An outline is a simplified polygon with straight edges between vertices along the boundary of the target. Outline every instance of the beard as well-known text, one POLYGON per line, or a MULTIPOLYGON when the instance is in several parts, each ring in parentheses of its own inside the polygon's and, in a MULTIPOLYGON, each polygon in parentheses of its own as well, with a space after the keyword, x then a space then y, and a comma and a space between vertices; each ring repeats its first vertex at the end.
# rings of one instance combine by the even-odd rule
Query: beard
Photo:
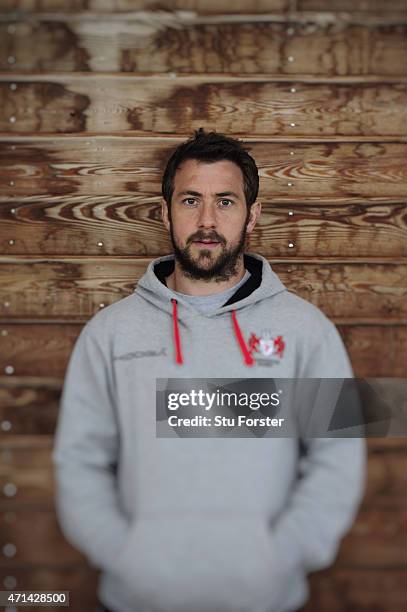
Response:
POLYGON ((170 236, 176 261, 177 261, 185 276, 194 280, 199 280, 220 282, 228 280, 232 277, 237 275, 239 259, 245 250, 247 238, 247 227, 250 214, 249 209, 236 246, 227 247, 227 242, 225 238, 214 231, 210 232, 199 231, 189 237, 186 246, 182 248, 178 245, 174 235, 171 216, 169 214, 170 232, 170 236), (221 252, 217 256, 212 249, 201 248, 196 259, 191 255, 191 247, 193 242, 199 240, 211 240, 219 242, 221 252))

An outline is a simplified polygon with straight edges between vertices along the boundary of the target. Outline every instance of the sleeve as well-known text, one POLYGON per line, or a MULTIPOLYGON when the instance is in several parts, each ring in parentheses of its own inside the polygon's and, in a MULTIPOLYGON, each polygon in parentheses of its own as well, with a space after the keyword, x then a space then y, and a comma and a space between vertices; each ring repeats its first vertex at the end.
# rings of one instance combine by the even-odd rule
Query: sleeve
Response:
MULTIPOLYGON (((366 473, 366 445, 363 437, 343 438, 314 437, 301 439, 305 452, 299 467, 299 477, 287 505, 272 526, 272 539, 277 555, 288 571, 301 568, 304 573, 323 569, 331 565, 335 559, 341 539, 353 523, 364 493, 366 473)), ((327 319, 327 324, 316 347, 307 360, 307 364, 301 375, 305 378, 353 378, 353 372, 341 338, 335 326, 327 319)))
POLYGON ((76 343, 69 362, 62 394, 52 456, 56 489, 56 511, 61 530, 68 542, 86 556, 89 563, 99 569, 111 568, 125 540, 128 522, 119 505, 115 473, 118 459, 119 435, 112 390, 112 378, 109 372, 108 363, 91 320, 83 329, 76 343))

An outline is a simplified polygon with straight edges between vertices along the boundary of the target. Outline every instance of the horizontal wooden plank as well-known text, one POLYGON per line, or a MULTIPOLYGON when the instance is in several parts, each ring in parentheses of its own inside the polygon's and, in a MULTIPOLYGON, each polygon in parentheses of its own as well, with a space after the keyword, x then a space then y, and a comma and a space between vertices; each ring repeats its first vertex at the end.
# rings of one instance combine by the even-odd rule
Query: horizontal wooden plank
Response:
MULTIPOLYGON (((407 566, 407 511, 402 509, 389 509, 364 508, 360 510, 354 524, 342 542, 336 562, 336 568, 391 568, 407 566)), ((54 509, 28 507, 11 507, 0 514, 0 542, 2 546, 7 542, 15 544, 17 551, 11 559, 4 556, 0 559, 0 568, 7 567, 11 569, 25 564, 34 566, 53 563, 57 566, 81 561, 82 555, 68 544, 60 531, 54 509), (32 529, 32 524, 36 524, 36 530, 32 529)))
MULTIPOLYGON (((7 448, 18 440, 15 436, 22 436, 25 441, 28 436, 39 435, 45 444, 47 436, 53 435, 56 423, 62 380, 56 385, 49 386, 42 380, 35 382, 25 377, 8 378, 3 375, 0 379, 0 419, 2 432, 0 444, 3 440, 7 448)), ((407 422, 407 379, 393 378, 360 379, 359 383, 361 392, 362 406, 366 421, 369 425, 367 432, 372 450, 377 455, 388 452, 404 453, 407 445, 403 443, 403 436, 406 432, 407 422), (386 421, 390 416, 391 422, 386 421)), ((382 482, 385 475, 378 467, 375 480, 382 482)), ((386 490, 382 503, 388 501, 386 490)))
POLYGON ((0 422, 1 426, 0 445, 12 435, 31 436, 49 436, 54 434, 57 420, 61 390, 61 385, 52 387, 40 383, 36 386, 23 383, 17 386, 6 385, 0 381, 0 422))
MULTIPOLYGON (((18 435, 8 434, 6 438, 0 438, 0 449, 2 452, 2 460, 9 462, 11 457, 11 453, 15 450, 25 449, 29 448, 33 451, 39 449, 48 449, 52 448, 53 442, 53 435, 18 435)), ((47 380, 46 377, 15 377, 12 379, 3 375, 0 379, 2 388, 6 388, 11 389, 21 385, 26 388, 30 387, 37 388, 43 386, 42 380, 47 380)), ((63 379, 58 380, 57 388, 62 389, 63 379)), ((54 388, 51 384, 48 388, 54 388)))
POLYGON ((10 375, 27 376, 47 376, 61 379, 64 375, 67 363, 75 341, 81 330, 81 325, 69 324, 60 326, 56 324, 48 325, 35 325, 2 325, 1 329, 7 332, 7 336, 1 335, 2 350, 0 354, 0 372, 4 375, 6 366, 10 366, 14 369, 10 375))
MULTIPOLYGON (((33 452, 52 449, 54 442, 54 432, 47 434, 40 434, 27 431, 22 436, 19 432, 16 436, 12 430, 7 435, 2 432, 0 439, 0 451, 4 454, 1 459, 10 463, 13 451, 28 450, 33 452)), ((48 384, 46 377, 11 377, 0 375, 0 389, 10 391, 8 398, 12 397, 13 390, 29 389, 34 395, 38 389, 48 389, 50 393, 50 402, 52 397, 51 392, 56 389, 60 395, 63 384, 63 379, 56 379, 52 384, 48 384)), ((394 456, 407 454, 407 436, 399 437, 373 437, 366 440, 369 457, 383 456, 390 455, 394 456)), ((367 378, 363 380, 387 383, 392 389, 399 388, 405 389, 406 380, 399 378, 367 378)), ((7 407, 7 394, 3 394, 1 408, 7 407)), ((393 393, 395 402, 397 397, 396 389, 393 393)))
POLYGON ((120 14, 137 11, 145 11, 153 18, 161 13, 178 11, 203 15, 225 15, 260 14, 267 15, 282 11, 286 12, 291 16, 301 15, 303 11, 338 12, 340 19, 342 11, 363 12, 368 14, 372 12, 386 13, 394 11, 402 13, 407 10, 404 0, 388 0, 384 8, 382 0, 330 0, 328 5, 326 0, 255 0, 236 0, 232 3, 225 0, 221 2, 216 0, 162 0, 158 3, 154 0, 41 0, 40 2, 32 0, 2 0, 0 7, 0 12, 6 15, 11 13, 10 17, 18 18, 29 13, 42 13, 46 11, 55 13, 68 12, 75 13, 79 11, 120 14), (15 17, 13 11, 16 11, 15 17))
POLYGON ((11 558, 1 554, 0 561, 0 569, 6 569, 11 570, 24 564, 36 566, 43 564, 51 564, 60 565, 82 562, 83 556, 68 544, 61 532, 54 509, 49 509, 30 507, 25 509, 15 508, 0 513, 0 535, 1 549, 7 543, 13 543, 16 548, 16 553, 11 558))
MULTIPOLYGON (((38 448, 41 453, 46 447, 47 437, 54 435, 57 420, 62 382, 51 385, 40 379, 36 382, 22 378, 1 376, 0 381, 0 422, 1 426, 0 443, 0 451, 4 443, 5 455, 3 461, 10 460, 9 452, 14 450, 16 442, 20 440, 20 446, 15 447, 18 452, 21 448, 22 441, 27 440, 26 446, 33 445, 33 435, 36 444, 44 439, 43 446, 33 446, 34 450, 38 448)), ((393 497, 399 497, 405 494, 404 478, 407 473, 404 457, 407 456, 407 438, 401 437, 368 437, 368 444, 371 454, 368 494, 369 499, 374 497, 375 503, 392 503, 393 497), (402 480, 398 473, 403 475, 402 480)), ((364 384, 369 386, 375 398, 385 403, 394 419, 399 419, 400 427, 404 422, 403 429, 397 429, 398 434, 406 431, 407 407, 407 380, 392 378, 382 379, 367 379, 364 384)), ((369 422, 373 422, 373 415, 378 412, 372 408, 371 397, 364 394, 363 399, 364 411, 369 422)), ((375 430, 368 435, 384 435, 387 427, 379 432, 375 430)), ((388 435, 396 435, 394 428, 388 435)))
POLYGON ((328 7, 331 12, 342 11, 362 11, 366 12, 377 11, 384 13, 384 14, 390 11, 407 11, 407 6, 405 0, 387 0, 384 5, 383 0, 329 0, 329 4, 324 0, 297 0, 297 9, 301 11, 306 10, 325 11, 328 7))
MULTIPOLYGON (((161 218, 161 198, 157 196, 128 195, 124 196, 99 196, 54 197, 44 200, 40 197, 0 203, 0 253, 10 258, 27 255, 32 257, 63 256, 158 256, 172 251, 172 246, 161 218)), ((407 202, 382 204, 360 203, 319 203, 276 203, 263 197, 261 217, 249 239, 249 249, 271 258, 286 258, 294 261, 306 258, 350 258, 374 260, 380 252, 382 260, 399 261, 407 256, 407 202)))
MULTIPOLYGON (((136 284, 150 263, 151 259, 117 258, 63 258, 41 259, 20 257, 10 258, 0 257, 0 316, 9 320, 28 319, 46 320, 63 319, 85 321, 102 307, 111 304, 132 293, 136 284)), ((385 319, 387 325, 394 323, 407 325, 407 263, 343 263, 339 262, 325 263, 318 262, 312 263, 271 262, 272 268, 289 290, 319 307, 329 318, 342 323, 380 323, 385 319)))
POLYGON ((336 562, 336 567, 393 568, 400 566, 407 568, 407 510, 405 506, 398 509, 370 508, 365 507, 360 510, 352 527, 342 542, 336 562))
MULTIPOLYGON (((44 504, 52 508, 55 495, 54 470, 51 458, 52 446, 40 448, 30 447, 27 443, 26 447, 14 448, 4 447, 0 454, 0 472, 1 510, 6 511, 8 507, 15 509, 25 504, 44 504), (12 484, 16 487, 7 494, 4 489, 7 484, 12 484)), ((35 413, 45 412, 46 407, 31 408, 33 419, 39 421, 42 415, 35 416, 35 413)), ((15 423, 19 419, 13 418, 11 422, 15 423)), ((54 422, 57 413, 54 412, 54 422)), ((33 430, 30 434, 35 434, 33 430)))
MULTIPOLYGON (((5 455, 4 460, 8 459, 8 451, 18 450, 24 447, 24 439, 27 446, 36 444, 40 451, 44 451, 48 437, 54 435, 62 385, 62 381, 51 384, 40 378, 36 380, 19 377, 9 377, 1 376, 0 381, 0 418, 2 433, 0 437, 0 449, 4 443, 5 455), (39 439, 34 436, 41 436, 44 445, 38 447, 39 439)), ((362 399, 367 422, 374 423, 373 419, 379 412, 372 404, 372 397, 377 398, 380 405, 384 401, 393 419, 391 430, 379 422, 379 429, 370 427, 369 436, 398 436, 406 430, 407 400, 407 380, 395 378, 368 379, 365 380, 375 395, 364 393, 362 399)), ((387 473, 393 472, 393 463, 397 463, 407 451, 407 438, 399 437, 370 437, 368 441, 373 458, 376 462, 372 477, 372 492, 383 491, 382 504, 389 500, 389 484, 394 494, 400 495, 404 492, 399 485, 397 475, 390 478, 390 482, 387 482, 387 473), (395 456, 388 469, 380 457, 392 452, 395 456)))
MULTIPOLYGON (((45 205, 63 206, 62 215, 68 218, 78 214, 83 222, 87 217, 80 215, 79 206, 86 206, 92 217, 93 205, 101 205, 105 216, 110 216, 106 204, 111 203, 114 208, 120 206, 115 222, 127 217, 127 209, 134 213, 136 204, 140 206, 157 204, 161 196, 161 178, 167 161, 174 150, 185 139, 116 137, 94 137, 86 138, 71 136, 60 138, 41 138, 13 137, 0 139, 0 166, 2 178, 0 185, 1 202, 9 200, 18 205, 21 197, 32 207, 21 212, 27 222, 35 217, 37 231, 43 215, 59 220, 58 210, 47 211, 45 205), (35 208, 35 203, 42 204, 43 214, 35 208), (72 196, 86 195, 84 201, 72 196)), ((260 199, 266 204, 288 203, 302 208, 303 202, 313 202, 317 208, 334 203, 363 205, 359 210, 364 210, 367 202, 405 202, 407 190, 407 143, 385 142, 294 142, 288 143, 245 140, 245 145, 255 160, 259 170, 260 184, 260 199)), ((372 209, 373 215, 368 221, 381 222, 380 215, 386 218, 391 210, 372 209)), ((329 222, 329 214, 325 213, 325 221, 329 222)), ((358 239, 354 234, 350 242, 358 239)), ((380 248, 385 248, 386 239, 380 248)), ((399 241, 400 248, 405 239, 399 241)), ((6 217, 8 223, 13 219, 6 217)))
POLYGON ((353 369, 356 377, 400 377, 405 378, 407 374, 407 327, 399 326, 388 327, 382 326, 354 326, 338 325, 339 329, 352 362, 353 369))
POLYGON ((133 135, 190 135, 192 131, 204 125, 232 135, 257 136, 351 136, 407 136, 407 83, 352 84, 330 83, 283 83, 257 79, 211 79, 207 76, 203 79, 141 78, 136 81, 126 78, 63 76, 1 76, 0 78, 0 131, 4 133, 62 133, 117 134, 129 132, 133 135))
POLYGON ((364 502, 364 506, 368 507, 372 506, 393 508, 399 506, 407 506, 407 447, 404 452, 384 453, 377 453, 371 452, 368 459, 367 484, 364 502))
MULTIPOLYGON (((209 14, 238 13, 242 12, 251 13, 258 13, 287 10, 292 6, 292 0, 243 0, 235 0, 231 3, 226 1, 212 0, 161 0, 157 4, 157 0, 40 0, 40 2, 33 0, 2 0, 0 12, 17 11, 32 12, 53 11, 74 12, 82 10, 92 10, 104 13, 118 13, 126 11, 147 11, 152 14, 175 11, 190 11, 209 14)), ((398 0, 390 0, 389 7, 395 2, 398 0)))
MULTIPOLYGON (((367 435, 372 436, 379 435, 387 435, 389 440, 394 440, 394 445, 387 447, 384 443, 383 445, 377 444, 375 448, 376 453, 381 453, 389 451, 399 453, 403 453, 403 435, 407 446, 407 378, 394 378, 367 378, 359 388, 366 421, 370 423, 367 435), (386 412, 391 419, 391 423, 384 421, 386 412)), ((374 438, 369 438, 374 441, 374 438)))
POLYGON ((407 590, 405 582, 405 568, 394 568, 371 570, 335 568, 312 574, 310 578, 311 588, 309 602, 302 608, 302 612, 361 612, 403 612, 407 607, 407 590))
MULTIPOLYGON (((388 437, 386 438, 382 437, 378 437, 370 438, 368 442, 370 450, 374 453, 378 453, 397 452, 402 453, 406 452, 407 448, 407 437, 388 437)), ((379 380, 395 380, 393 379, 375 379, 376 381, 379 380)), ((404 403, 405 399, 405 394, 402 402, 404 403)), ((403 388, 406 383, 404 380, 403 388)), ((4 380, 4 376, 1 380, 5 381, 4 380)))
POLYGON ((222 16, 218 23, 184 12, 162 12, 153 17, 144 13, 124 20, 96 14, 93 20, 80 15, 38 19, 33 15, 11 26, 4 21, 0 26, 0 71, 105 72, 204 74, 274 74, 335 76, 358 75, 407 76, 407 64, 404 60, 407 50, 407 25, 352 25, 339 21, 333 14, 331 23, 326 19, 312 23, 293 23, 291 19, 283 23, 259 22, 243 16, 241 22, 222 16))
MULTIPOLYGON (((75 340, 82 326, 73 324, 31 324, 2 324, 1 329, 6 331, 7 335, 1 337, 2 350, 0 354, 0 373, 12 376, 44 376, 62 378, 75 340)), ((369 325, 365 326, 339 325, 338 328, 343 337, 353 365, 356 377, 407 377, 407 326, 389 326, 369 325)))
MULTIPOLYGON (((10 388, 8 395, 11 401, 7 403, 7 391, 0 387, 0 419, 8 418, 12 424, 9 434, 2 432, 0 439, 0 488, 1 492, 0 507, 3 511, 9 507, 20 508, 25 504, 36 505, 41 504, 52 507, 55 493, 54 476, 51 454, 53 447, 52 439, 46 443, 48 434, 51 430, 53 435, 58 416, 58 409, 52 396, 48 405, 41 406, 29 401, 28 391, 35 395, 36 389, 17 389, 12 398, 10 388), (29 440, 35 435, 39 438, 44 438, 43 446, 31 446, 29 440), (11 496, 4 494, 4 486, 11 482, 16 488, 11 496), (14 445, 18 437, 20 446, 14 445)), ((407 507, 407 445, 406 438, 400 440, 400 447, 394 450, 376 451, 373 438, 368 438, 367 442, 368 456, 366 488, 362 506, 367 509, 374 508, 381 508, 387 512, 393 509, 407 507)), ((383 438, 387 442, 391 438, 383 438)))

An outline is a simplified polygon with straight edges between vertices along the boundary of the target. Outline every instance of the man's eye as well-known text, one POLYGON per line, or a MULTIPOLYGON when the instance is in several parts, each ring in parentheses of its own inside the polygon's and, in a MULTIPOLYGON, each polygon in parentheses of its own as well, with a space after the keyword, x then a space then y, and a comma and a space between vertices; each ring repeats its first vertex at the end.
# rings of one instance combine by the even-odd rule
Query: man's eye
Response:
POLYGON ((222 204, 227 203, 230 205, 228 206, 221 206, 226 208, 230 207, 233 203, 231 200, 227 199, 223 199, 220 201, 222 204))
POLYGON ((193 205, 196 201, 195 198, 187 198, 183 200, 183 203, 189 204, 188 205, 192 203, 193 205))

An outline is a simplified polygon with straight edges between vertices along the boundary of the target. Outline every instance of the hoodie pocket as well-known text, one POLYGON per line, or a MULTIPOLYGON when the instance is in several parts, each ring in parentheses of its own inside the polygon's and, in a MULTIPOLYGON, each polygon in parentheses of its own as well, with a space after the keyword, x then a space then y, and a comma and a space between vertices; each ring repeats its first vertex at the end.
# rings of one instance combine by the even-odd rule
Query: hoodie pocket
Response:
POLYGON ((250 612, 269 609, 273 591, 272 567, 279 560, 273 559, 270 531, 264 519, 257 514, 251 517, 183 516, 175 517, 138 518, 131 528, 127 542, 118 562, 117 571, 135 608, 144 612, 250 612))

